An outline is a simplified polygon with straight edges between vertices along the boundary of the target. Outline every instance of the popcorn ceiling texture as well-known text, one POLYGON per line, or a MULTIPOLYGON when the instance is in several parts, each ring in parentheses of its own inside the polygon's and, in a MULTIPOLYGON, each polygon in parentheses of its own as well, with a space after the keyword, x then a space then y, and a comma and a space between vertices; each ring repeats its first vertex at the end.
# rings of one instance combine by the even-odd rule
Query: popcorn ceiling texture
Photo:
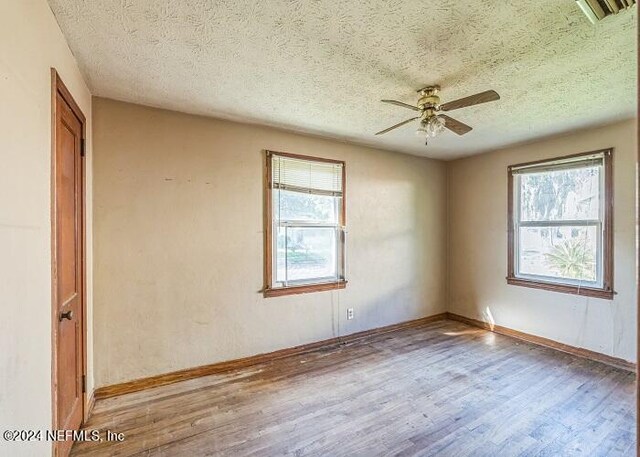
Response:
POLYGON ((636 8, 591 25, 573 0, 504 0, 427 1, 339 0, 255 0, 251 1, 175 0, 138 1, 134 0, 48 0, 95 95, 157 107, 291 129, 414 154, 449 159, 588 126, 597 125, 635 116, 636 92, 636 8), (382 98, 392 98, 415 104, 417 88, 434 83, 441 84, 443 102, 493 88, 503 97, 500 101, 454 112, 453 116, 475 128, 463 138, 448 131, 425 146, 423 140, 413 135, 414 123, 379 138, 373 133, 414 115, 412 111, 378 102, 382 98))

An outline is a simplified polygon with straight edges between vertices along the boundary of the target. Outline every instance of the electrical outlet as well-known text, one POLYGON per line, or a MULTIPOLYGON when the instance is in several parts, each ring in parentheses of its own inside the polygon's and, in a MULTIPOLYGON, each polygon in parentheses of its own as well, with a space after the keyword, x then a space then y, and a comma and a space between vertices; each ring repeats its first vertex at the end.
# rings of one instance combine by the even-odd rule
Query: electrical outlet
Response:
POLYGON ((348 308, 347 311, 347 319, 350 320, 354 318, 354 309, 352 308, 348 308))

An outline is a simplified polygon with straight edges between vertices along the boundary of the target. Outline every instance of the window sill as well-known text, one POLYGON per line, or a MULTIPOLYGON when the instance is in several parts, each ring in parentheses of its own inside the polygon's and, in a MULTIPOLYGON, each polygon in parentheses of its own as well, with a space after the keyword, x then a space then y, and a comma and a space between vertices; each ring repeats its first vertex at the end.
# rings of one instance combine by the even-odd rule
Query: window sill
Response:
POLYGON ((615 291, 589 287, 581 287, 573 285, 545 282, 513 277, 507 277, 506 279, 508 284, 557 292, 577 295, 604 299, 613 300, 614 292, 615 291))
POLYGON ((348 281, 342 280, 340 281, 296 286, 277 288, 264 288, 263 293, 265 298, 299 294, 324 291, 340 289, 344 289, 348 281))

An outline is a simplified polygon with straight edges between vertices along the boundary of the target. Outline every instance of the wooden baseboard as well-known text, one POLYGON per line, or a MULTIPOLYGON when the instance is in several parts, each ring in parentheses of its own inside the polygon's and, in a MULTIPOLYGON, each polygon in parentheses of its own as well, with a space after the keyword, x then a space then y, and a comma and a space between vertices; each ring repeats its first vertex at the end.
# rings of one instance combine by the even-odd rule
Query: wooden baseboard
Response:
POLYGON ((635 372, 636 368, 636 364, 623 359, 614 357, 586 349, 573 346, 542 337, 522 332, 498 325, 492 325, 487 322, 447 312, 447 319, 458 321, 473 326, 485 329, 500 334, 542 346, 599 362, 629 371, 635 372))
POLYGON ((85 406, 84 423, 88 420, 92 413, 95 403, 95 390, 88 394, 87 400, 85 406))
POLYGON ((409 328, 422 326, 434 322, 446 319, 448 313, 439 314, 388 326, 368 330, 340 337, 333 338, 290 348, 229 361, 221 362, 149 377, 113 385, 96 388, 94 396, 96 400, 112 397, 187 380, 238 369, 291 356, 328 348, 333 346, 351 343, 368 337, 409 328))

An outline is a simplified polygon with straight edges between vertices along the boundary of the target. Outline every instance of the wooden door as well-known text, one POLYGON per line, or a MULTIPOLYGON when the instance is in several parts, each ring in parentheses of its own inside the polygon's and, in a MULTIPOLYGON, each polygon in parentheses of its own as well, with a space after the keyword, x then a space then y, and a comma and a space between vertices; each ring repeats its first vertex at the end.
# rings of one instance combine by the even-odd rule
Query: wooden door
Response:
MULTIPOLYGON (((54 107, 53 196, 53 292, 54 299, 53 312, 54 354, 54 425, 56 429, 73 430, 79 429, 83 421, 84 407, 84 309, 83 196, 83 141, 84 119, 67 91, 56 76, 55 81, 54 107)), ((57 455, 67 455, 73 442, 58 443, 56 450, 57 455)))

